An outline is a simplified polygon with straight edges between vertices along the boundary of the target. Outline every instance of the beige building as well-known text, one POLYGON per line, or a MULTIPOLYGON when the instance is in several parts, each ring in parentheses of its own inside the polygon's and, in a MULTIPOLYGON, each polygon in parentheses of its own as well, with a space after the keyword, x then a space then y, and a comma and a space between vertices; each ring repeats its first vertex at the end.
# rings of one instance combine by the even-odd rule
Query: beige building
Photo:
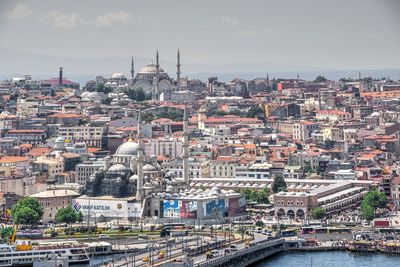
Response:
POLYGON ((60 174, 63 173, 64 169, 64 165, 62 161, 51 158, 43 157, 37 157, 35 163, 36 164, 40 164, 44 165, 44 169, 46 169, 48 174, 48 178, 54 178, 55 176, 60 174))
POLYGON ((67 207, 68 205, 72 205, 72 200, 80 195, 74 191, 68 190, 50 190, 48 191, 44 191, 30 196, 36 198, 37 198, 40 204, 44 208, 44 213, 42 219, 43 223, 55 222, 55 217, 58 209, 67 207))
POLYGON ((81 126, 75 126, 73 127, 60 127, 58 133, 59 136, 64 137, 68 140, 69 140, 75 143, 78 142, 84 142, 87 146, 92 147, 101 147, 102 143, 102 137, 104 132, 104 128, 103 127, 81 126))

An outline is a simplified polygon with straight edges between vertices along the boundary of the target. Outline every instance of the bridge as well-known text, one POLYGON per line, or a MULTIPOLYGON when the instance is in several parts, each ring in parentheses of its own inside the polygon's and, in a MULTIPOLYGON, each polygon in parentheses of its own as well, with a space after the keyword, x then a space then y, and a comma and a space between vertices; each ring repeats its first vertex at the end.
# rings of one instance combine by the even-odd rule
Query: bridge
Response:
POLYGON ((283 239, 278 239, 271 241, 264 241, 256 243, 255 245, 238 251, 237 252, 228 254, 214 259, 208 260, 195 264, 195 267, 217 267, 215 266, 224 267, 234 266, 237 267, 244 267, 270 256, 279 252, 285 251, 288 247, 294 245, 287 242, 283 239))

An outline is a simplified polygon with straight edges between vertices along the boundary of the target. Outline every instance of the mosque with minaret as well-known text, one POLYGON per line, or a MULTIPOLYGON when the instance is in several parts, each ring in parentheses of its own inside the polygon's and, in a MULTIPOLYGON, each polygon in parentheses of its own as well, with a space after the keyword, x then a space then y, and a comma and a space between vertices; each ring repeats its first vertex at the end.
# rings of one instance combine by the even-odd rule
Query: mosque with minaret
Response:
POLYGON ((130 75, 131 73, 131 78, 130 82, 133 89, 137 90, 142 89, 146 94, 151 95, 151 99, 154 101, 166 101, 170 100, 171 95, 174 90, 179 91, 180 89, 180 73, 181 75, 180 66, 180 53, 178 48, 177 57, 177 71, 176 86, 174 83, 173 79, 169 77, 168 73, 164 71, 159 62, 159 54, 157 49, 156 56, 156 64, 151 63, 143 67, 135 74, 134 63, 134 59, 132 58, 130 75))

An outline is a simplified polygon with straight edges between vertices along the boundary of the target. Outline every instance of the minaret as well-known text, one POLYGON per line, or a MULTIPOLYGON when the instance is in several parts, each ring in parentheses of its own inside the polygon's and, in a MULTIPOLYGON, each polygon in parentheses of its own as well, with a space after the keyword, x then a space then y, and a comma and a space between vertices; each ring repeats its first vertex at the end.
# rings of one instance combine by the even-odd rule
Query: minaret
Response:
POLYGON ((132 55, 131 65, 131 69, 130 74, 131 72, 131 78, 134 79, 134 73, 135 75, 134 66, 134 60, 132 55))
POLYGON ((183 149, 183 157, 182 155, 183 161, 183 181, 186 187, 188 187, 190 178, 189 175, 189 168, 188 163, 189 155, 188 150, 189 146, 188 141, 188 115, 186 106, 185 106, 183 118, 183 134, 184 138, 183 149))
POLYGON ((180 69, 181 66, 180 61, 180 52, 178 48, 177 57, 177 91, 180 91, 180 76, 181 72, 180 69))
POLYGON ((267 79, 266 77, 267 82, 267 86, 271 85, 270 84, 269 75, 267 72, 267 79))
POLYGON ((138 125, 137 136, 138 142, 137 163, 137 173, 138 177, 137 181, 137 185, 136 200, 141 201, 143 200, 143 184, 144 176, 143 172, 144 154, 143 140, 142 125, 141 113, 141 109, 139 108, 138 121, 138 125))
POLYGON ((155 88, 152 98, 153 101, 157 101, 158 100, 159 88, 159 55, 158 50, 157 48, 156 59, 156 73, 155 88))

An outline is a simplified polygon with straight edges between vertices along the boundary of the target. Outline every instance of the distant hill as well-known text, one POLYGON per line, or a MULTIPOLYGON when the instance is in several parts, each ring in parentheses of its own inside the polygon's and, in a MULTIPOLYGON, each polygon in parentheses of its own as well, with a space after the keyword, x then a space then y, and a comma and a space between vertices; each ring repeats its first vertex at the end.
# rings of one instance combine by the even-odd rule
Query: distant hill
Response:
MULTIPOLYGON (((120 72, 129 77, 131 57, 129 54, 126 58, 118 57, 86 58, 78 58, 58 56, 45 55, 23 52, 11 49, 0 47, 0 79, 4 79, 25 74, 32 74, 35 79, 54 77, 58 76, 58 68, 63 67, 65 76, 82 84, 88 80, 93 78, 97 75, 104 75, 108 77, 114 72, 120 72)), ((221 81, 228 81, 238 77, 245 79, 251 79, 259 77, 266 77, 267 71, 270 78, 295 78, 298 71, 301 79, 313 80, 318 75, 323 75, 330 79, 338 79, 344 77, 358 77, 358 70, 333 70, 317 68, 309 66, 300 66, 268 62, 242 63, 244 62, 230 63, 216 66, 204 64, 182 61, 182 77, 187 76, 204 80, 208 77, 214 75, 218 76, 221 81)), ((400 69, 379 69, 377 70, 361 70, 362 76, 383 77, 389 76, 396 80, 400 79, 400 69)), ((160 61, 164 70, 174 77, 176 70, 176 61, 162 60, 161 56, 160 61)), ((152 62, 151 58, 134 56, 135 64, 135 71, 152 62)))

